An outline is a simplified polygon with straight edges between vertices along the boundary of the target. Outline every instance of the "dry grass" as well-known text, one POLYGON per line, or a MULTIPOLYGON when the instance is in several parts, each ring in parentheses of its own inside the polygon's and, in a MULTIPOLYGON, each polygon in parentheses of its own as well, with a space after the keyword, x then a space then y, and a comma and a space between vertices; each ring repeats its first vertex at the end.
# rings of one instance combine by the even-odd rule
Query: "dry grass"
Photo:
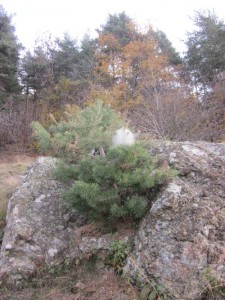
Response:
POLYGON ((90 259, 84 260, 78 264, 64 265, 63 268, 54 268, 47 270, 43 270, 28 282, 26 288, 19 290, 9 290, 6 288, 0 292, 0 300, 29 300, 33 299, 40 300, 139 300, 138 292, 137 288, 131 285, 127 280, 117 276, 113 270, 114 269, 109 269, 100 264, 97 258, 92 256, 90 259))
POLYGON ((18 185, 19 185, 20 177, 25 171, 30 164, 34 161, 34 157, 31 157, 24 154, 22 155, 17 154, 15 155, 8 151, 1 151, 0 154, 0 231, 4 226, 8 200, 18 185))

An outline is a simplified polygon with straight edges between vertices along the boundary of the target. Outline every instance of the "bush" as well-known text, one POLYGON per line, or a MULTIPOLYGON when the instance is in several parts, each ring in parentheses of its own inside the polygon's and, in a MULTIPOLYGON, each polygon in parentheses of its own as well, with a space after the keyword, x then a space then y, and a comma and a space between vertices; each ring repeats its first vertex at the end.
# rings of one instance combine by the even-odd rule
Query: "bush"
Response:
POLYGON ((56 174, 58 179, 64 178, 74 179, 75 183, 73 187, 64 193, 64 198, 71 203, 71 205, 82 213, 90 217, 95 220, 101 220, 111 223, 130 216, 134 219, 138 219, 142 217, 151 203, 151 192, 165 182, 166 178, 172 174, 171 171, 165 171, 157 170, 156 164, 147 151, 142 145, 137 143, 131 146, 123 146, 113 147, 109 149, 105 157, 98 156, 91 159, 88 157, 84 158, 75 165, 63 165, 63 172, 60 166, 56 174))
POLYGON ((171 170, 165 170, 157 169, 156 162, 150 155, 143 145, 139 143, 127 146, 123 145, 112 147, 112 138, 117 128, 121 127, 121 121, 116 113, 110 107, 104 107, 100 102, 83 110, 75 115, 70 115, 67 121, 61 122, 53 126, 47 131, 38 123, 34 123, 33 126, 39 135, 39 139, 43 149, 51 148, 62 160, 57 169, 55 174, 58 179, 65 181, 69 180, 74 181, 73 187, 64 193, 64 197, 77 210, 95 220, 99 220, 111 223, 130 217, 134 219, 139 219, 143 216, 150 205, 152 200, 151 194, 162 185, 172 173, 171 170), (100 150, 103 149, 104 155, 92 155, 92 150, 96 148, 100 150))
POLYGON ((128 244, 122 241, 118 240, 114 241, 110 244, 110 254, 107 256, 106 260, 106 264, 114 268, 115 271, 120 274, 121 272, 122 274, 123 267, 125 263, 127 257, 130 251, 130 248, 128 244))
POLYGON ((66 112, 64 120, 45 129, 39 122, 33 122, 31 126, 36 133, 42 152, 47 152, 55 156, 64 158, 70 161, 75 161, 89 154, 91 150, 102 147, 106 152, 111 144, 112 137, 116 130, 123 125, 119 115, 109 107, 105 106, 99 101, 97 103, 78 112, 74 112, 73 110, 66 112))

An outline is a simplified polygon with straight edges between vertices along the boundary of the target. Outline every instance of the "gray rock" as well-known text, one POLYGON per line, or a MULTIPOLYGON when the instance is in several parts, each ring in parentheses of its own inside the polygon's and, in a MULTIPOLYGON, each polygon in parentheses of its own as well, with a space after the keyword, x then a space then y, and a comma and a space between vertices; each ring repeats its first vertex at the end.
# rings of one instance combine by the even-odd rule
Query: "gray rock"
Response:
POLYGON ((87 220, 69 207, 62 199, 62 193, 68 186, 53 179, 52 173, 54 170, 57 159, 51 158, 41 157, 33 164, 24 177, 20 186, 9 200, 7 215, 7 222, 0 255, 0 281, 4 280, 8 285, 19 286, 23 284, 23 280, 36 271, 41 266, 45 265, 52 266, 58 264, 66 259, 73 259, 80 260, 87 254, 109 249, 110 235, 104 235, 100 237, 94 237, 89 234, 85 235, 85 230, 88 231, 84 225, 87 224, 87 220))
POLYGON ((183 143, 162 143, 152 148, 152 152, 159 155, 160 159, 165 160, 179 172, 179 176, 171 181, 157 197, 147 215, 141 222, 134 241, 134 250, 127 261, 124 272, 129 275, 145 282, 152 277, 156 278, 158 282, 174 295, 171 299, 199 299, 208 283, 204 279, 206 272, 210 272, 211 276, 219 282, 225 282, 225 144, 212 144, 203 142, 193 143, 183 143))
MULTIPOLYGON (((172 299, 198 300, 208 284, 203 275, 210 271, 211 276, 220 282, 225 282, 225 145, 201 142, 195 143, 186 142, 180 143, 159 142, 151 147, 151 152, 157 155, 160 161, 159 165, 166 168, 170 165, 178 171, 179 175, 171 180, 156 197, 150 210, 141 222, 133 240, 134 248, 124 268, 126 274, 145 282, 154 277, 157 282, 173 294, 172 299)), ((107 254, 113 236, 93 234, 91 225, 75 211, 71 210, 61 198, 62 191, 69 186, 56 181, 52 177, 52 172, 55 168, 56 160, 52 158, 39 158, 31 167, 25 176, 21 185, 15 192, 9 201, 7 216, 7 222, 0 257, 0 279, 14 286, 19 285, 42 265, 52 266, 68 259, 74 259, 78 261, 87 255, 97 253, 104 258, 107 254)), ((131 237, 123 236, 124 242, 129 242, 131 237)))

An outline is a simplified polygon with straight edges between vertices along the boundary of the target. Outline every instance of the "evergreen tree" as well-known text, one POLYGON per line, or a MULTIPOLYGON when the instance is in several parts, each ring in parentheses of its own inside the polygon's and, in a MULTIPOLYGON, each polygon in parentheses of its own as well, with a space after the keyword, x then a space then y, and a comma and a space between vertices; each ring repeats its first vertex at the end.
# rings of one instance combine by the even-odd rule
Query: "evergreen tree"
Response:
POLYGON ((99 35, 100 33, 104 35, 106 34, 110 34, 114 36, 119 42, 121 46, 125 46, 126 45, 132 40, 132 36, 134 32, 134 25, 131 18, 126 15, 125 12, 121 12, 123 13, 115 14, 113 15, 109 14, 107 22, 103 25, 101 25, 101 30, 98 30, 99 35))
POLYGON ((51 81, 52 83, 53 77, 50 61, 45 51, 41 46, 37 46, 34 50, 34 52, 27 51, 25 55, 21 61, 21 68, 20 75, 22 84, 26 94, 34 94, 34 100, 37 100, 42 90, 48 86, 51 81))
POLYGON ((18 69, 19 55, 19 50, 21 49, 21 45, 19 44, 15 35, 15 29, 11 23, 11 18, 0 4, 0 102, 2 102, 5 96, 9 93, 13 93, 18 92, 19 88, 17 73, 18 69))
POLYGON ((54 39, 48 38, 38 42, 33 52, 28 51, 21 60, 21 66, 20 75, 24 90, 28 94, 34 94, 34 100, 40 100, 41 98, 48 102, 48 98, 53 103, 59 105, 64 105, 65 101, 70 102, 83 102, 85 97, 84 90, 87 90, 93 75, 92 71, 94 64, 95 42, 86 35, 82 41, 80 48, 76 41, 67 34, 61 39, 54 39))
POLYGON ((112 147, 112 137, 117 129, 121 126, 121 121, 119 117, 111 108, 104 106, 99 102, 90 107, 88 107, 76 114, 71 114, 67 122, 63 121, 52 127, 47 131, 38 123, 33 123, 33 127, 37 133, 43 150, 47 150, 50 146, 62 160, 58 166, 55 175, 59 180, 74 182, 74 185, 64 195, 65 199, 71 203, 71 205, 84 214, 95 220, 101 220, 105 222, 115 222, 120 219, 130 217, 137 219, 142 217, 151 203, 152 199, 151 197, 152 193, 167 180, 168 176, 172 176, 171 170, 167 170, 157 169, 156 162, 142 145, 138 143, 128 146, 122 145, 112 147))
POLYGON ((168 39, 165 33, 159 30, 154 32, 153 33, 158 43, 158 45, 161 50, 168 58, 171 65, 177 65, 182 63, 182 60, 179 54, 172 45, 172 44, 168 39))
POLYGON ((56 81, 58 81, 60 77, 73 78, 74 76, 74 66, 78 65, 79 57, 79 48, 76 40, 71 38, 68 34, 65 34, 63 39, 57 39, 56 42, 56 48, 54 51, 53 62, 56 81))
POLYGON ((42 151, 44 152, 49 151, 56 156, 64 156, 65 159, 69 161, 77 161, 82 157, 90 154, 92 150, 101 147, 105 150, 106 152, 111 144, 112 137, 116 129, 122 125, 120 118, 113 110, 106 106, 103 106, 101 102, 99 101, 92 106, 88 107, 83 110, 74 113, 72 109, 67 110, 65 116, 66 120, 60 122, 56 125, 51 126, 48 131, 38 122, 33 122, 32 125, 33 129, 38 133, 38 137, 42 151))
POLYGON ((129 216, 135 219, 140 219, 145 213, 151 202, 151 193, 154 187, 163 183, 169 174, 156 169, 156 166, 147 150, 139 144, 129 146, 120 146, 109 149, 105 157, 98 156, 94 159, 84 158, 74 166, 61 166, 58 175, 58 179, 63 172, 63 179, 65 180, 66 174, 71 181, 71 177, 76 180, 74 186, 65 193, 65 199, 70 202, 72 206, 95 220, 101 220, 105 222, 115 222, 119 219, 123 219, 129 216))
POLYGON ((88 80, 92 80, 93 78, 93 70, 95 63, 95 59, 96 41, 90 38, 90 36, 86 34, 83 38, 81 42, 81 48, 79 54, 79 59, 78 64, 74 67, 77 71, 76 75, 77 79, 88 80))
POLYGON ((186 59, 188 70, 192 72, 192 74, 197 82, 203 84, 204 86, 213 84, 217 77, 221 72, 225 70, 225 25, 223 21, 218 19, 214 12, 197 12, 194 19, 194 23, 197 27, 197 29, 191 33, 189 33, 186 43, 188 49, 186 55, 186 59))

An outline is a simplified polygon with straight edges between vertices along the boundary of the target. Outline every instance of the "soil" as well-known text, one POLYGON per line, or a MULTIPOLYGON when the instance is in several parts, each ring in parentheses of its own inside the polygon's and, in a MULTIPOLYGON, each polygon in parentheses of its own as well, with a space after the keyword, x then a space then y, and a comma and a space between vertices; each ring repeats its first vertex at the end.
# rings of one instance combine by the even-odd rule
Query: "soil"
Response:
POLYGON ((14 291, 4 290, 0 291, 0 300, 31 300, 35 299, 40 300, 139 300, 138 289, 130 284, 127 280, 120 277, 115 273, 113 269, 108 269, 105 267, 97 266, 93 266, 91 262, 86 262, 86 266, 82 265, 76 267, 72 270, 70 270, 70 275, 63 275, 54 277, 54 274, 49 278, 47 274, 41 278, 36 278, 31 282, 30 282, 28 287, 21 290, 14 291))

